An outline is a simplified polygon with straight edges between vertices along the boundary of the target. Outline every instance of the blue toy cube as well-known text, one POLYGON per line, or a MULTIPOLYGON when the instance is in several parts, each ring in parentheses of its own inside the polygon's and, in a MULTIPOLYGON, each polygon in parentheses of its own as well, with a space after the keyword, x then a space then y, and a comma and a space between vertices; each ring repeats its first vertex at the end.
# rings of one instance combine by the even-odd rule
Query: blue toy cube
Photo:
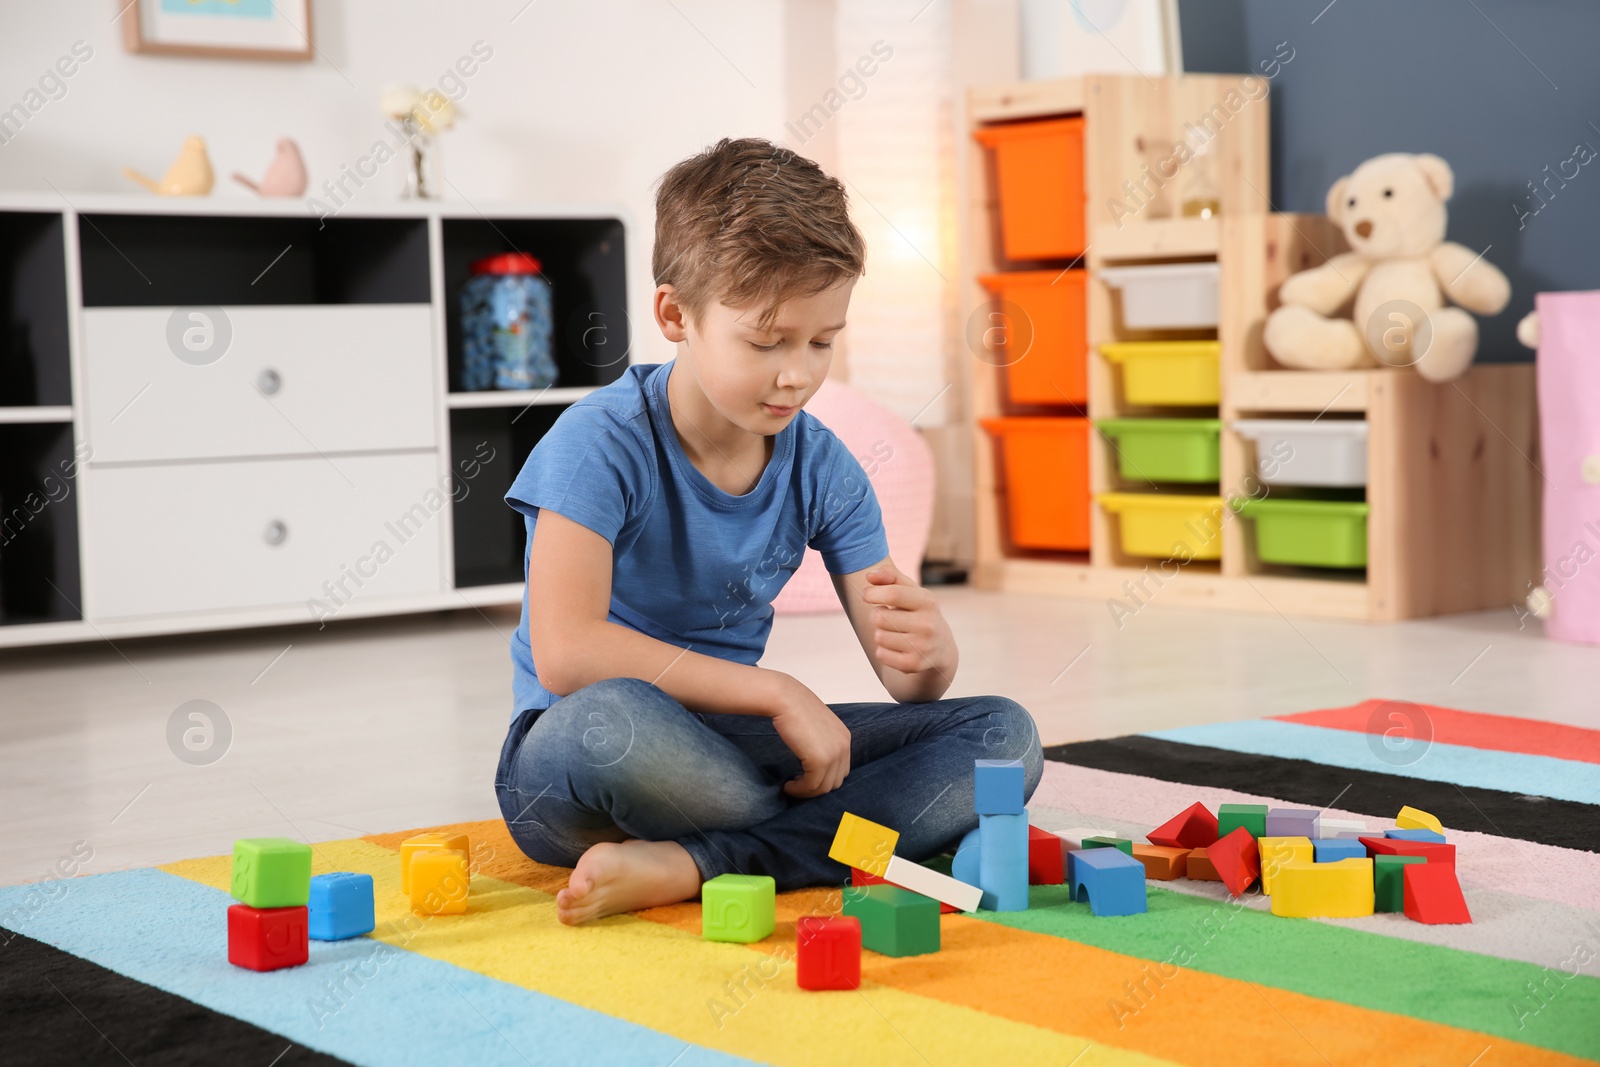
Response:
POLYGON ((1028 885, 1028 817, 1025 810, 1019 814, 981 815, 978 842, 979 871, 978 884, 984 893, 979 907, 997 911, 1013 911, 1026 910, 1029 904, 1028 885))
POLYGON ((370 933, 375 927, 374 893, 372 875, 361 873, 339 872, 314 876, 310 879, 309 898, 309 938, 321 941, 338 941, 370 933))
POLYGON ((1315 862, 1335 862, 1348 858, 1367 858, 1366 847, 1357 839, 1330 839, 1312 839, 1315 862))
POLYGON ((1024 766, 1020 760, 981 760, 975 760, 975 812, 979 815, 1016 815, 1024 812, 1024 766))
POLYGON ((1385 838, 1400 840, 1444 843, 1446 839, 1444 835, 1427 828, 1416 828, 1414 829, 1393 829, 1385 832, 1385 838))
POLYGON ((1070 851, 1068 882, 1074 901, 1083 901, 1086 897, 1094 916, 1121 916, 1147 912, 1145 868, 1142 862, 1113 847, 1070 851))

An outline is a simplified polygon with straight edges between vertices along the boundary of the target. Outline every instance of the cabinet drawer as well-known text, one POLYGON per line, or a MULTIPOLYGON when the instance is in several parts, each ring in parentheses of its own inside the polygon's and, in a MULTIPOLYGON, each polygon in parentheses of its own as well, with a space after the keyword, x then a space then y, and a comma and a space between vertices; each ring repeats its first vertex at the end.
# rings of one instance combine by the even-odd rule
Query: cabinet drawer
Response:
POLYGON ((89 438, 95 463, 350 451, 437 446, 431 308, 426 305, 398 305, 319 305, 227 308, 219 321, 214 309, 192 309, 211 319, 190 319, 190 308, 92 308, 82 311, 89 438), (225 334, 228 342, 220 357, 208 362, 205 346, 218 345, 225 334))
POLYGON ((440 489, 435 453, 351 456, 88 469, 85 504, 93 536, 86 541, 86 613, 95 618, 291 605, 306 606, 308 622, 317 619, 313 598, 333 613, 349 600, 442 591, 442 531, 451 497, 440 489))

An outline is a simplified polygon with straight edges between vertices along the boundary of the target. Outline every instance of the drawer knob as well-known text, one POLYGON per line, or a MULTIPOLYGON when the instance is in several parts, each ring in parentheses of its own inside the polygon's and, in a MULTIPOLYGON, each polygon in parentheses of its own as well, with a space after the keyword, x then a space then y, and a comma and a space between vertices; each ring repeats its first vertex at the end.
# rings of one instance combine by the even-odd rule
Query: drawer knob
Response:
POLYGON ((287 528, 285 523, 280 520, 275 519, 268 522, 263 533, 264 539, 268 545, 275 547, 284 543, 287 537, 287 528))
POLYGON ((270 396, 276 394, 281 386, 281 377, 276 370, 268 368, 261 371, 257 380, 257 388, 264 395, 270 396))

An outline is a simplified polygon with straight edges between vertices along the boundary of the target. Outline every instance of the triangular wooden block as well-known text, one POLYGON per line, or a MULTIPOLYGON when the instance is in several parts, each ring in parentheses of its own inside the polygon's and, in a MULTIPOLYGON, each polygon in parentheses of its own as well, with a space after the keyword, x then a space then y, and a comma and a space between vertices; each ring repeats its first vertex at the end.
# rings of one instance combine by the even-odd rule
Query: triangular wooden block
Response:
POLYGON ((1218 839, 1218 829, 1217 818, 1201 803, 1197 802, 1173 818, 1147 834, 1146 838, 1152 845, 1188 849, 1208 847, 1218 839))
POLYGON ((1239 826, 1207 848, 1207 856, 1225 885, 1233 896, 1241 896, 1260 875, 1260 860, 1257 840, 1245 826, 1239 826))
POLYGON ((1407 865, 1403 872, 1404 914, 1414 921, 1427 924, 1448 924, 1471 923, 1471 916, 1452 866, 1426 862, 1407 865))

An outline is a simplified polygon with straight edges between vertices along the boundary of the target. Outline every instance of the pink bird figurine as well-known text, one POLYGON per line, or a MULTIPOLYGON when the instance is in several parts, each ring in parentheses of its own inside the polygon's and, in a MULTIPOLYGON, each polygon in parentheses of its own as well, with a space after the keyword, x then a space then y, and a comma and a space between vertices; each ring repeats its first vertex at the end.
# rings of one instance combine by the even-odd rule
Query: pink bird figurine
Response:
POLYGON ((276 154, 259 184, 237 172, 232 175, 233 179, 264 197, 298 197, 305 192, 308 182, 306 168, 296 142, 292 138, 284 137, 278 140, 276 154))

